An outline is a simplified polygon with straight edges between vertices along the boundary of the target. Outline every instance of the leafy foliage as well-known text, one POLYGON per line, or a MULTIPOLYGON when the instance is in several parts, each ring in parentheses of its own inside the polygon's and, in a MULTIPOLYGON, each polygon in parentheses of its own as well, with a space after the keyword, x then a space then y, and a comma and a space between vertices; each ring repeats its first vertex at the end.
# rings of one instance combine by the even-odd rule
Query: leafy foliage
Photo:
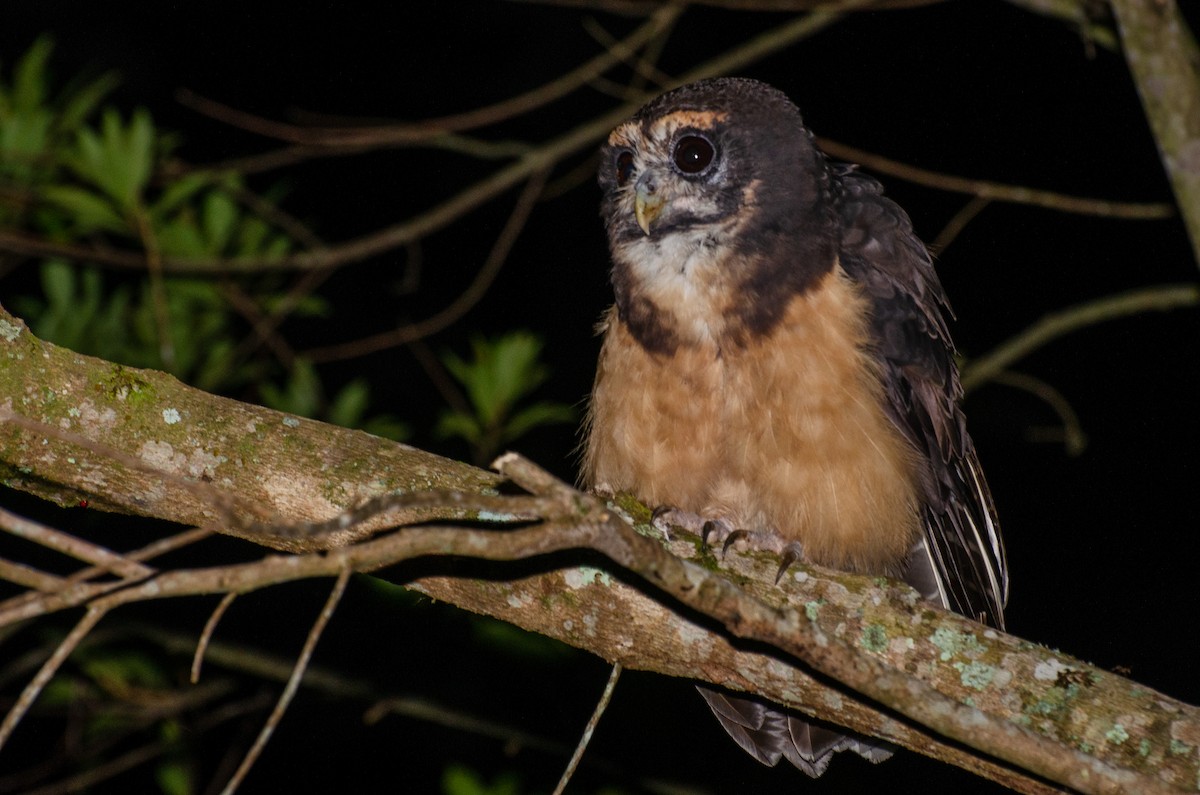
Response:
MULTIPOLYGON (((267 404, 302 415, 319 417, 397 439, 407 436, 407 428, 391 416, 367 416, 370 394, 366 381, 351 382, 327 402, 317 371, 304 361, 284 367, 257 345, 238 344, 250 320, 269 316, 287 297, 281 276, 257 273, 237 280, 161 274, 155 266, 164 258, 274 260, 296 250, 297 241, 254 208, 273 207, 270 198, 252 196, 240 174, 183 170, 170 159, 179 138, 157 128, 149 111, 140 107, 126 117, 103 101, 120 80, 111 72, 53 95, 48 67, 53 43, 43 36, 17 61, 10 82, 0 80, 0 226, 66 244, 102 242, 143 251, 150 268, 141 279, 115 277, 92 265, 55 257, 39 263, 41 295, 18 295, 10 302, 39 336, 77 351, 134 366, 165 370, 206 391, 225 393, 251 386, 267 404), (235 311, 234 293, 249 310, 235 311), (283 384, 273 387, 268 379, 283 376, 283 384)), ((310 296, 290 303, 290 314, 301 317, 324 315, 329 309, 321 298, 310 296)))
POLYGON ((516 331, 489 340, 478 336, 472 342, 473 359, 466 361, 451 352, 442 357, 443 363, 456 380, 464 386, 471 411, 447 410, 442 413, 435 432, 443 438, 459 437, 469 443, 475 462, 487 463, 506 445, 537 427, 552 423, 575 422, 574 410, 566 404, 542 401, 523 406, 517 405, 548 378, 549 370, 539 359, 543 342, 530 332, 516 331))

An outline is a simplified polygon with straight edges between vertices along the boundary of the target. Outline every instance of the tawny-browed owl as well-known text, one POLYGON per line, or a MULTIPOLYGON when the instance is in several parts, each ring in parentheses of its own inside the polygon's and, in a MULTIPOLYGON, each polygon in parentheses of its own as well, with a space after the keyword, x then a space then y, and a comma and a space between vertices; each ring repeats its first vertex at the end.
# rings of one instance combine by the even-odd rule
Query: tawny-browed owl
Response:
MULTIPOLYGON (((1003 546, 991 499, 959 403, 962 392, 946 322, 949 306, 926 250, 901 207, 883 196, 880 183, 848 166, 827 162, 787 96, 763 83, 743 79, 714 79, 685 86, 656 98, 612 132, 600 155, 599 181, 611 254, 615 304, 603 318, 603 343, 587 425, 582 479, 591 487, 631 492, 647 503, 703 520, 719 534, 821 565, 862 573, 901 577, 930 599, 962 614, 1002 626, 1008 583, 1003 546)), ((875 762, 891 754, 887 746, 811 723, 779 708, 704 688, 700 690, 729 734, 756 759, 773 766, 783 757, 812 776, 821 775, 835 751, 852 748, 875 762)))

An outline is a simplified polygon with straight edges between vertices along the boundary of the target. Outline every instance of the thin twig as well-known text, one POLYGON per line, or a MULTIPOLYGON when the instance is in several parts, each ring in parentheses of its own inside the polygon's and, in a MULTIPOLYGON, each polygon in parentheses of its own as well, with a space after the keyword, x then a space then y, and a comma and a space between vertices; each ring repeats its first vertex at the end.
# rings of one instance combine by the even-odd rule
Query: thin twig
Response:
POLYGON ((526 223, 544 187, 548 171, 536 172, 520 195, 505 225, 496 239, 483 265, 467 288, 449 305, 431 317, 424 320, 354 341, 311 349, 303 355, 312 362, 318 363, 355 357, 411 342, 431 335, 455 323, 482 299, 500 271, 526 223))
POLYGON ((0 725, 0 749, 2 749, 21 720, 32 706, 41 692, 54 676, 64 662, 107 612, 107 607, 91 607, 61 642, 24 689, 0 725))
POLYGON ((985 383, 1034 350, 1061 336, 1095 324, 1153 310, 1164 311, 1200 304, 1200 287, 1188 284, 1149 287, 1099 299, 1052 313, 985 355, 967 362, 962 374, 963 389, 966 393, 985 383))
MULTIPOLYGON (((0 603, 0 627, 10 626, 22 620, 43 614, 49 609, 56 610, 79 605, 100 594, 120 587, 121 583, 87 586, 81 584, 108 572, 101 567, 89 567, 62 578, 60 587, 45 593, 29 592, 12 597, 0 603)), ((192 528, 182 532, 154 542, 138 550, 127 553, 124 558, 133 561, 145 561, 197 542, 212 535, 213 529, 192 528)))
MULTIPOLYGON (((60 589, 63 583, 63 578, 31 567, 25 564, 0 558, 0 579, 12 583, 43 592, 51 592, 60 589)), ((3 524, 3 511, 0 509, 0 524, 3 524)))
POLYGON ((344 592, 351 573, 351 568, 344 568, 339 575, 329 596, 322 610, 311 629, 280 698, 253 745, 246 754, 234 775, 222 791, 222 795, 233 795, 265 747, 295 694, 317 643, 332 615, 344 592))
MULTIPOLYGON (((1043 401, 1058 415, 1062 423, 1062 427, 1054 440, 1062 443, 1068 456, 1079 456, 1087 446, 1087 437, 1077 414, 1064 395, 1052 385, 1042 380, 1026 374, 1012 371, 1003 371, 992 377, 993 382, 1025 391, 1043 401)), ((1048 441, 1043 438, 1035 441, 1048 441)))
MULTIPOLYGON (((155 573, 153 569, 105 548, 0 508, 0 528, 13 535, 93 565, 118 576, 129 579, 148 577, 155 573)), ((0 417, 0 421, 11 421, 11 414, 9 418, 0 417)))
POLYGON ((834 157, 856 163, 873 171, 937 189, 1012 203, 1032 205, 1063 212, 1129 220, 1156 220, 1174 217, 1177 213, 1174 205, 1167 203, 1148 203, 1124 202, 1073 196, 1045 190, 967 178, 937 172, 904 163, 829 139, 818 137, 818 143, 822 150, 834 157))
POLYGON ((552 794, 562 795, 579 764, 594 732, 611 699, 617 682, 623 669, 620 663, 615 663, 613 667, 603 692, 589 720, 569 762, 552 794))
POLYGON ((194 685, 199 681, 202 662, 212 636, 221 618, 236 598, 238 593, 230 591, 223 597, 207 621, 195 648, 192 665, 190 671, 190 680, 194 685))
POLYGON ((185 90, 176 95, 181 103, 203 114, 245 130, 292 143, 310 146, 363 148, 402 145, 423 141, 446 132, 460 131, 498 123, 538 108, 569 94, 629 56, 682 13, 682 6, 670 5, 658 9, 646 22, 625 39, 576 68, 528 92, 491 105, 461 113, 409 123, 364 127, 314 128, 273 121, 235 109, 185 90))
POLYGON ((929 246, 930 250, 940 256, 951 244, 972 220, 990 204, 992 200, 984 197, 974 196, 955 214, 929 246))

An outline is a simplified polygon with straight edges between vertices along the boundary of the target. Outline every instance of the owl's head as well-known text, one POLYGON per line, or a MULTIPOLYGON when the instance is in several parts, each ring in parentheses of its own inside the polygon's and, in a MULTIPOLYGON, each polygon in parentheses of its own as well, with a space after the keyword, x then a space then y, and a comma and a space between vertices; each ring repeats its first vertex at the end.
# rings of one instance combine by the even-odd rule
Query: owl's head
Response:
POLYGON ((724 342, 764 331, 776 321, 789 297, 806 289, 834 266, 840 234, 835 177, 801 120, 798 109, 782 92, 754 80, 722 78, 686 85, 654 99, 612 132, 600 153, 599 184, 604 193, 602 207, 613 258, 613 281, 619 312, 647 347, 666 352, 681 343, 724 342))
POLYGON ((828 191, 829 177, 823 156, 817 151, 795 105, 782 92, 755 80, 722 77, 687 85, 659 96, 611 133, 600 154, 599 183, 604 193, 603 211, 614 243, 639 236, 662 237, 678 232, 706 228, 714 233, 721 227, 750 223, 768 230, 774 226, 790 227, 828 191))

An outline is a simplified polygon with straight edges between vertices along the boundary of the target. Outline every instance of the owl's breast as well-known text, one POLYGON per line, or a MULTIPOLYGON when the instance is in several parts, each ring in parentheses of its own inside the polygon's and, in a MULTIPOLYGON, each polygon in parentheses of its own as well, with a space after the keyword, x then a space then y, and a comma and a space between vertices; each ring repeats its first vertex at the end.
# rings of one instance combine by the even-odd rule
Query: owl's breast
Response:
POLYGON ((721 340, 678 346, 670 354, 648 351, 614 312, 610 311, 591 405, 584 461, 585 484, 631 492, 650 505, 665 505, 732 522, 735 527, 772 532, 801 543, 809 561, 872 573, 893 573, 921 530, 916 454, 887 417, 877 364, 870 354, 865 300, 840 268, 834 268, 816 287, 794 298, 771 333, 724 346, 721 340))

